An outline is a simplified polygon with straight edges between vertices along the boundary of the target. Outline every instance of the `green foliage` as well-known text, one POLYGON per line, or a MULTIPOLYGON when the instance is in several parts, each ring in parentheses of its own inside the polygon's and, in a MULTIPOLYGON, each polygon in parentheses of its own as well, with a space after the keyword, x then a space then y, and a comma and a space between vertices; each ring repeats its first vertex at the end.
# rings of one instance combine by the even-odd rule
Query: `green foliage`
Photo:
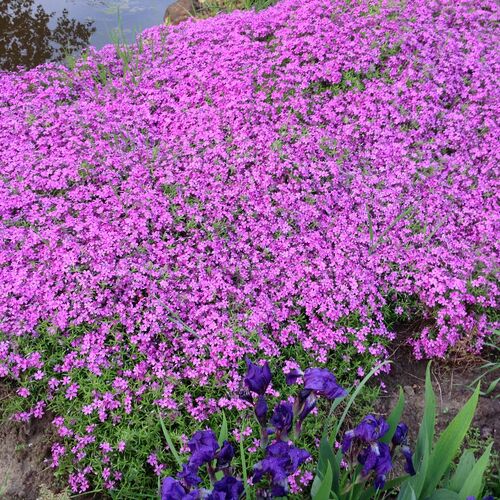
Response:
POLYGON ((491 449, 491 443, 480 459, 476 461, 472 452, 466 450, 462 456, 454 474, 450 479, 446 480, 446 474, 451 468, 472 421, 477 405, 480 391, 478 385, 471 397, 434 444, 435 416, 435 395, 430 380, 430 363, 427 367, 425 389, 425 408, 418 438, 414 460, 416 475, 405 480, 398 495, 398 500, 425 499, 457 499, 464 500, 469 496, 479 497, 483 489, 483 476, 489 461, 491 449))
MULTIPOLYGON (((349 391, 350 397, 348 398, 343 412, 336 424, 332 434, 328 434, 329 421, 334 411, 340 403, 339 399, 333 401, 329 415, 325 424, 325 431, 321 440, 320 445, 318 462, 316 472, 311 491, 311 495, 314 500, 347 499, 359 498, 363 492, 358 490, 358 496, 353 496, 356 478, 359 474, 359 470, 356 471, 354 478, 351 478, 348 471, 341 469, 342 453, 340 449, 334 454, 332 448, 333 443, 337 440, 340 431, 347 416, 350 409, 359 395, 370 379, 388 362, 385 362, 374 367, 357 386, 354 390, 349 391)), ((399 403, 396 408, 399 413, 399 403)), ((395 415, 391 415, 394 421, 395 415)), ((390 430, 394 433, 395 428, 390 430)))
MULTIPOLYGON (((123 473, 123 478, 117 490, 109 494, 114 498, 157 498, 158 481, 147 461, 150 454, 155 452, 159 462, 166 465, 164 474, 176 474, 180 466, 186 459, 180 450, 186 436, 191 436, 195 431, 209 427, 220 429, 219 439, 225 436, 238 447, 230 430, 252 427, 252 434, 243 436, 239 444, 243 451, 233 459, 237 470, 250 470, 262 457, 262 451, 248 452, 259 432, 251 411, 241 412, 226 410, 224 415, 214 414, 204 421, 195 420, 184 409, 185 394, 191 394, 194 401, 197 397, 217 399, 221 397, 221 380, 212 380, 202 387, 187 380, 178 380, 173 397, 179 406, 173 418, 171 413, 159 408, 155 401, 161 398, 162 388, 145 392, 129 415, 121 408, 114 412, 115 421, 100 422, 95 412, 89 415, 82 414, 82 407, 93 402, 95 393, 106 394, 120 370, 133 369, 134 364, 143 359, 143 355, 131 345, 128 351, 120 350, 120 357, 103 369, 100 377, 84 369, 75 372, 72 382, 79 385, 78 398, 68 401, 64 391, 56 391, 53 398, 47 402, 47 411, 54 415, 63 415, 65 425, 78 435, 85 435, 87 426, 96 425, 94 432, 97 443, 108 442, 116 450, 117 443, 122 440, 127 443, 124 453, 112 452, 112 465, 123 473)), ((19 337, 18 345, 19 354, 40 353, 47 374, 57 373, 55 367, 63 364, 66 356, 75 349, 73 344, 94 329, 92 324, 69 328, 68 335, 62 335, 47 324, 41 324, 36 335, 19 337)), ((369 354, 359 355, 351 345, 328 353, 325 367, 335 372, 341 385, 347 386, 356 380, 358 368, 367 371, 373 364, 374 357, 369 354)), ((270 405, 295 393, 286 383, 281 369, 285 360, 293 359, 304 368, 317 365, 317 361, 301 345, 293 344, 284 349, 278 357, 272 359, 270 363, 274 374, 273 387, 279 395, 268 400, 270 405)), ((16 381, 17 387, 29 387, 31 394, 26 398, 14 396, 1 408, 4 418, 29 409, 46 394, 48 375, 36 381, 27 372, 16 381)), ((325 420, 331 408, 327 401, 319 400, 318 416, 305 420, 298 445, 311 451, 315 460, 317 456, 316 437, 322 434, 325 420)), ((352 406, 345 420, 356 419, 370 410, 379 390, 372 387, 365 387, 352 406)), ((87 455, 81 462, 81 466, 91 466, 96 472, 96 492, 103 494, 99 476, 107 465, 102 462, 102 453, 98 446, 90 444, 86 449, 87 455)), ((110 331, 105 343, 110 345, 122 345, 123 328, 111 321, 110 331)), ((62 457, 56 476, 63 479, 72 468, 71 458, 62 457)), ((259 353, 259 336, 249 333, 248 343, 259 353)), ((167 188, 166 196, 175 196, 176 187, 167 188)), ((55 438, 64 445, 71 443, 71 439, 55 438)), ((349 326, 356 327, 358 319, 348 319, 349 326)), ((138 381, 136 386, 129 387, 133 391, 139 390, 141 385, 138 381)), ((180 319, 172 315, 172 321, 180 324, 180 319)), ((305 328, 308 318, 303 318, 305 328)), ((242 359, 241 372, 245 369, 242 359)))
MULTIPOLYGON (((470 427, 478 403, 479 385, 472 396, 448 426, 435 441, 436 398, 432 387, 429 362, 426 373, 424 413, 418 435, 414 459, 416 476, 403 475, 386 482, 384 488, 376 491, 361 474, 360 466, 351 465, 346 468, 340 466, 342 460, 346 459, 340 450, 335 454, 331 445, 336 439, 346 413, 352 403, 373 373, 369 373, 351 396, 345 408, 344 413, 338 422, 332 435, 324 434, 320 444, 316 474, 310 494, 314 500, 367 500, 373 498, 394 498, 394 494, 399 488, 398 500, 444 500, 449 499, 464 500, 472 495, 479 499, 484 489, 484 476, 490 461, 492 443, 489 443, 480 458, 476 460, 473 451, 469 449, 463 452, 458 465, 452 474, 454 460, 470 427)), ((380 441, 389 445, 403 413, 404 405, 404 395, 401 390, 397 404, 387 419, 389 430, 380 441)))

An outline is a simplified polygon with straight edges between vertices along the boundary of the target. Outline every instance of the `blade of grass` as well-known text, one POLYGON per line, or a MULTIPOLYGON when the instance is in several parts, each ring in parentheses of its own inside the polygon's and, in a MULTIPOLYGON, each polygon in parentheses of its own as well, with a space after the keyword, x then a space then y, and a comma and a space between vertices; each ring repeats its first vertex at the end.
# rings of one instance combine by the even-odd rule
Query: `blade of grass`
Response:
POLYGON ((175 447, 162 418, 160 414, 161 413, 158 413, 159 421, 160 419, 160 424, 168 446, 174 457, 179 467, 182 467, 182 461, 175 447))
POLYGON ((228 426, 226 417, 224 412, 222 412, 222 422, 219 434, 218 439, 219 446, 222 446, 223 442, 227 440, 228 434, 228 426))
POLYGON ((330 437, 329 442, 333 445, 350 408, 358 395, 371 377, 383 367, 391 363, 391 362, 387 360, 379 364, 375 365, 372 369, 363 379, 356 388, 351 396, 348 401, 340 419, 339 420, 334 433, 330 437))
POLYGON ((424 488, 421 495, 425 498, 431 494, 437 486, 439 482, 454 458, 471 424, 479 398, 480 386, 478 385, 474 393, 464 406, 443 432, 437 442, 429 458, 429 465, 424 488))
POLYGON ((245 498, 250 498, 248 484, 247 475, 246 460, 244 446, 243 440, 244 441, 243 431, 245 428, 245 422, 243 422, 240 433, 239 439, 240 453, 242 468, 242 475, 243 483, 245 491, 245 498))
POLYGON ((393 410, 387 419, 387 423, 389 424, 389 430, 383 437, 380 441, 384 443, 389 443, 394 435, 396 428, 400 421, 403 412, 405 400, 403 391, 400 386, 400 392, 398 402, 393 410))

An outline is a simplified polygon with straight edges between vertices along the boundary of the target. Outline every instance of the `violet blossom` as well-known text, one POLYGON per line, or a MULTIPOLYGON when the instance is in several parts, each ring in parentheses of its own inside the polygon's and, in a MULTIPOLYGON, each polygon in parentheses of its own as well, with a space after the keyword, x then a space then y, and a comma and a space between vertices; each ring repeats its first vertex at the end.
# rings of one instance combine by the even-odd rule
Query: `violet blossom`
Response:
POLYGON ((186 491, 179 481, 177 481, 171 477, 165 477, 162 483, 161 494, 161 500, 199 500, 199 492, 196 490, 190 492, 186 491))
POLYGON ((213 460, 219 447, 216 436, 212 430, 207 430, 203 431, 197 431, 188 443, 188 446, 191 452, 190 464, 194 465, 198 467, 213 460))
POLYGON ((244 381, 249 390, 261 396, 265 393, 271 381, 271 372, 267 360, 262 367, 254 364, 247 358, 246 360, 247 366, 247 373, 244 379, 244 381))
POLYGON ((244 490, 243 483, 239 480, 231 476, 226 476, 214 484, 212 492, 207 496, 207 500, 238 500, 241 496, 244 490))

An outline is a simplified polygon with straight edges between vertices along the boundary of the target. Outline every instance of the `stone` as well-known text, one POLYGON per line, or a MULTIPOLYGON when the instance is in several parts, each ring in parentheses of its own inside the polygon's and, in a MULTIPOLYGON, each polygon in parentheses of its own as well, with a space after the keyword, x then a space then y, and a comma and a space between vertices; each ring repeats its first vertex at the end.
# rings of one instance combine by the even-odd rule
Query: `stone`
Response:
POLYGON ((182 22, 195 15, 197 7, 197 2, 194 0, 177 0, 167 8, 164 15, 164 22, 176 25, 182 22))
POLYGON ((409 385, 405 386, 404 387, 404 391, 407 395, 412 397, 415 396, 415 391, 413 387, 409 385))

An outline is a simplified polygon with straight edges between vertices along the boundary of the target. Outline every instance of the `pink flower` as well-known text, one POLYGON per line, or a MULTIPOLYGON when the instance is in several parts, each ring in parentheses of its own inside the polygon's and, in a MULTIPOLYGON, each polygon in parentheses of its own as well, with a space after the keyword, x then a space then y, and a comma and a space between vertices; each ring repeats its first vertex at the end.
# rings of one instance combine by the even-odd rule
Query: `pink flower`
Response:
POLYGON ((79 384, 71 384, 67 389, 65 393, 66 398, 70 400, 75 399, 78 393, 79 384))
POLYGON ((20 388, 16 391, 19 396, 23 398, 26 398, 30 396, 30 392, 28 388, 24 387, 20 388))

